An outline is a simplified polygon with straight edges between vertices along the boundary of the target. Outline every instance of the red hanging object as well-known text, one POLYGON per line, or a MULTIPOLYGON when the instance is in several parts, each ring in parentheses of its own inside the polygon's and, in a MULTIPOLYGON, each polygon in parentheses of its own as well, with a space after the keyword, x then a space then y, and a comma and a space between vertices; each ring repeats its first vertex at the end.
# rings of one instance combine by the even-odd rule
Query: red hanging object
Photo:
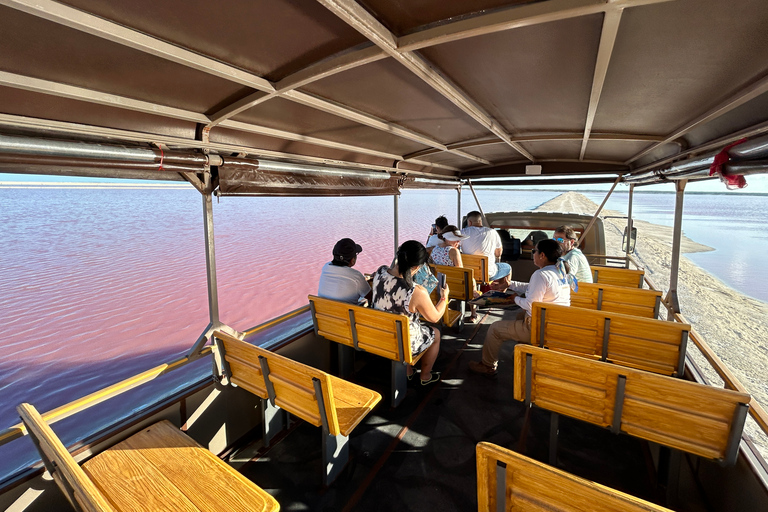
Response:
POLYGON ((158 171, 164 170, 163 169, 164 153, 163 149, 161 145, 158 145, 159 150, 160 148, 161 154, 161 159, 159 164, 158 171))
POLYGON ((745 188, 747 183, 743 175, 733 175, 725 176, 722 171, 722 166, 729 161, 730 157, 728 153, 728 150, 735 146, 747 141, 747 138, 743 138, 728 145, 719 153, 714 158, 714 160, 710 167, 709 176, 719 175, 721 181, 726 184, 727 189, 731 190, 745 188))

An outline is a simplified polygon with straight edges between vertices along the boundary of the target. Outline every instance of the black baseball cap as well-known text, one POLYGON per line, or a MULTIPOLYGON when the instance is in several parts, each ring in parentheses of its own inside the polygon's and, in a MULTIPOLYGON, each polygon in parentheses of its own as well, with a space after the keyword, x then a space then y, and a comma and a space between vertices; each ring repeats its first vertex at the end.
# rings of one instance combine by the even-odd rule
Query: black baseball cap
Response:
POLYGON ((350 238, 343 238, 336 243, 333 249, 334 260, 339 261, 343 260, 349 262, 358 254, 363 250, 361 246, 357 244, 350 238))

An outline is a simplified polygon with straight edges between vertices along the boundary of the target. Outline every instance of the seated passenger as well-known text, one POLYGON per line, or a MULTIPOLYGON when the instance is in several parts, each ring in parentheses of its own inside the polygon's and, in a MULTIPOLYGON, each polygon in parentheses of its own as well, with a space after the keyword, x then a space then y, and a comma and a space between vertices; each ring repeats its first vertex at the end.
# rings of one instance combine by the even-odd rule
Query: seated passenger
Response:
POLYGON ((436 219, 429 236, 426 244, 426 248, 429 253, 436 247, 437 247, 440 241, 439 236, 443 229, 448 225, 448 219, 443 215, 436 219))
POLYGON ((518 260, 521 254, 521 244, 520 240, 511 235, 507 229, 498 229, 496 230, 500 237, 502 245, 502 250, 501 261, 504 262, 514 261, 518 260))
MULTIPOLYGON (((440 373, 431 371, 439 352, 440 342, 440 331, 420 323, 419 314, 429 322, 438 322, 442 317, 447 306, 448 287, 443 289, 439 301, 434 306, 426 289, 413 283, 412 276, 427 262, 428 254, 424 246, 418 241, 410 240, 403 243, 398 249, 396 259, 392 267, 382 266, 375 272, 373 280, 373 297, 372 304, 375 309, 408 315, 409 319, 409 329, 412 352, 414 356, 426 350, 420 360, 422 385, 432 384, 440 379, 440 373)), ((409 365, 407 371, 409 381, 416 371, 409 365)))
POLYGON ((462 234, 456 226, 450 225, 444 227, 438 236, 440 240, 438 245, 434 247, 431 253, 432 260, 435 264, 440 265, 462 267, 463 265, 461 254, 458 248, 462 240, 469 238, 468 236, 462 234))
POLYGON ((553 236, 554 240, 560 243, 565 253, 563 260, 568 263, 570 268, 569 273, 576 277, 579 283, 592 283, 593 281, 591 269, 586 258, 580 249, 576 246, 578 239, 575 231, 569 226, 559 226, 556 230, 553 236))
POLYGON ((528 235, 523 241, 522 245, 523 249, 532 249, 540 242, 549 238, 545 232, 541 231, 531 231, 528 235))
POLYGON ((357 303, 364 299, 370 299, 372 291, 370 286, 362 273, 352 268, 356 262, 357 255, 362 251, 362 247, 349 238, 345 238, 338 241, 333 248, 333 260, 323 266, 318 287, 318 296, 351 303, 357 303))
POLYGON ((467 227, 462 230, 462 234, 466 235, 469 237, 461 242, 461 246, 462 250, 465 254, 484 255, 488 258, 488 272, 490 281, 502 280, 505 288, 508 286, 512 267, 508 264, 499 262, 502 252, 502 245, 500 237, 496 231, 488 227, 484 227, 481 214, 477 211, 472 211, 467 216, 467 227))
POLYGON ((533 261, 539 269, 534 272, 529 283, 513 282, 509 288, 518 294, 526 293, 524 298, 516 294, 513 301, 522 308, 515 321, 497 321, 490 326, 484 342, 481 361, 469 361, 469 369, 473 372, 485 375, 496 375, 499 353, 503 342, 510 340, 523 343, 531 343, 531 311, 533 302, 548 302, 568 306, 570 305, 570 289, 566 273, 568 264, 562 264, 563 268, 556 265, 563 252, 562 246, 553 240, 547 239, 539 242, 536 248, 532 250, 533 261))

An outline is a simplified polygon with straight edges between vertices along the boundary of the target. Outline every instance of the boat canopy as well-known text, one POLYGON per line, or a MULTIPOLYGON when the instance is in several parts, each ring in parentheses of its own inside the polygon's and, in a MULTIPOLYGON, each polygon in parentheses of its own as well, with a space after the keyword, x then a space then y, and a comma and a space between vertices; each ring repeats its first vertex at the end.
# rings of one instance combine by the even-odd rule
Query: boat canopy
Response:
POLYGON ((728 150, 723 175, 765 172, 768 155, 768 3, 763 0, 466 0, 461 2, 368 0, 237 0, 221 3, 183 1, 0 0, 0 172, 56 174, 193 181, 202 191, 206 173, 219 194, 392 194, 404 187, 455 187, 463 180, 494 183, 600 183, 621 180, 640 185, 668 180, 707 178, 715 155, 734 142, 745 141, 728 150), (58 154, 51 147, 66 142, 78 143, 81 151, 58 154), (121 150, 94 154, 93 147, 121 150))

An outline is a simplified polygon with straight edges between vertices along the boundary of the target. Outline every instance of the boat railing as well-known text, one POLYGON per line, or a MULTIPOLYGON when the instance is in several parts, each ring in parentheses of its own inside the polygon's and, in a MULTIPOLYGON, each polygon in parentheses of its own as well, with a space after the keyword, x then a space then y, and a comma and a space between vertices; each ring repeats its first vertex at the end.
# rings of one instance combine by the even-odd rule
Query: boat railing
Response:
MULTIPOLYGON (((51 410, 41 414, 46 423, 52 424, 84 411, 99 404, 152 381, 160 376, 180 369, 190 363, 198 361, 200 358, 210 356, 212 352, 211 346, 203 346, 196 354, 189 354, 132 376, 51 410)), ((309 311, 309 306, 304 306, 245 331, 246 338, 259 332, 309 311)), ((0 447, 27 434, 25 427, 20 422, 0 432, 0 447)))

